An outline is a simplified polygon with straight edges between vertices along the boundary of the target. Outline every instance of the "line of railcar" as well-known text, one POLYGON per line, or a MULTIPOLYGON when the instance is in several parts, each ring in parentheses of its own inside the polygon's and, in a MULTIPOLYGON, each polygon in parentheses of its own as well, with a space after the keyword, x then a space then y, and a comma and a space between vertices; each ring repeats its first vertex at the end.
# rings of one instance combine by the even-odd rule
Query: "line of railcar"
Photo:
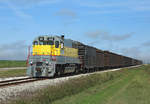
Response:
POLYGON ((142 61, 128 57, 114 53, 107 51, 103 51, 99 49, 97 49, 94 47, 93 47, 79 43, 78 48, 79 52, 79 56, 82 62, 82 66, 84 70, 89 71, 87 70, 104 69, 113 68, 126 67, 131 66, 138 65, 142 64, 142 61))
POLYGON ((65 39, 64 36, 39 36, 33 41, 32 52, 30 56, 29 57, 28 62, 27 75, 33 77, 53 77, 56 75, 58 76, 67 73, 71 73, 84 72, 82 73, 98 70, 111 68, 115 68, 131 66, 142 64, 142 61, 128 57, 116 54, 108 51, 104 51, 91 46, 86 45, 80 42, 71 40, 72 39, 65 39))

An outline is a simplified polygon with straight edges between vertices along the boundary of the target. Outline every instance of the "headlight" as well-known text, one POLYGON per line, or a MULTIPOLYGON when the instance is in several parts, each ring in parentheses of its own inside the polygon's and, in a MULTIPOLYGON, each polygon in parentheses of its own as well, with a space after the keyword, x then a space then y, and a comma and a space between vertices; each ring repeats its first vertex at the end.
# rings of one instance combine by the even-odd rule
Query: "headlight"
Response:
POLYGON ((33 65, 33 62, 30 62, 30 65, 33 65))
POLYGON ((50 64, 48 63, 50 62, 46 61, 46 65, 50 64))

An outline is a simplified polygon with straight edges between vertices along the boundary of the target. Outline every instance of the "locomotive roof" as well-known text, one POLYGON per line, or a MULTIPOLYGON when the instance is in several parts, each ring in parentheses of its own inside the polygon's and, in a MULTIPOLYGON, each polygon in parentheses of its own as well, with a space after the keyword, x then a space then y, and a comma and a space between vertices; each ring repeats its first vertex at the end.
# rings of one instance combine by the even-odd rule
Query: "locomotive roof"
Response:
POLYGON ((60 36, 54 35, 41 35, 37 37, 33 40, 35 41, 39 39, 41 37, 47 38, 52 37, 56 39, 61 39, 62 40, 60 36))

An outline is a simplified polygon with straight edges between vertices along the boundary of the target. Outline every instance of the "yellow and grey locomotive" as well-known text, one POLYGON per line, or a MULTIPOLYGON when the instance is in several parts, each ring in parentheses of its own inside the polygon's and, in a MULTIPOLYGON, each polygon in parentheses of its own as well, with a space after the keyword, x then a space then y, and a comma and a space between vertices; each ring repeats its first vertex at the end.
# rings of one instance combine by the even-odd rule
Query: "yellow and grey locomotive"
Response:
POLYGON ((81 69, 80 68, 81 63, 78 57, 78 53, 77 44, 75 41, 68 39, 64 39, 64 36, 38 36, 33 42, 32 48, 32 52, 30 56, 29 57, 28 62, 27 75, 33 77, 52 77, 56 75, 59 75, 67 73, 77 72, 81 69))

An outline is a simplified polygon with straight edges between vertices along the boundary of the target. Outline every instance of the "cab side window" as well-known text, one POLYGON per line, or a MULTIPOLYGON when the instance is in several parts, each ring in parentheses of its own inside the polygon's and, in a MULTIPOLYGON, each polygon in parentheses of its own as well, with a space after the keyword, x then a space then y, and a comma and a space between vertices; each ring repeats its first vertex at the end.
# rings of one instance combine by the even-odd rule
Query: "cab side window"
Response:
POLYGON ((55 41, 55 48, 59 48, 59 41, 55 41))
POLYGON ((34 40, 33 45, 38 45, 38 43, 39 42, 35 41, 34 40))
POLYGON ((46 45, 47 45, 47 41, 43 41, 43 44, 46 45))
POLYGON ((40 45, 47 45, 47 41, 40 41, 40 45))
POLYGON ((42 41, 40 41, 40 45, 44 45, 44 42, 42 41))

